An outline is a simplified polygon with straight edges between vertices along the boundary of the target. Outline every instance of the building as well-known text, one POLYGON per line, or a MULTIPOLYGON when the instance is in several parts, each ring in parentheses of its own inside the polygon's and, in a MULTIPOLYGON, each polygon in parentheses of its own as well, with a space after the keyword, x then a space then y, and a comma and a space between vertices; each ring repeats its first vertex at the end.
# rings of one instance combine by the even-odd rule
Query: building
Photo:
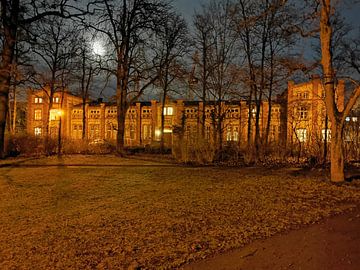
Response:
MULTIPOLYGON (((303 143, 309 145, 321 144, 325 137, 330 141, 331 134, 330 130, 331 124, 329 121, 326 129, 326 123, 327 119, 326 114, 326 109, 324 100, 325 96, 325 91, 319 78, 315 78, 309 82, 296 84, 292 81, 288 81, 287 98, 287 111, 286 115, 287 121, 287 140, 288 144, 292 144, 303 143)), ((339 81, 336 91, 337 105, 341 112, 344 108, 344 81, 339 81)))
MULTIPOLYGON (((166 144, 170 146, 177 137, 181 136, 189 141, 194 140, 202 133, 202 119, 205 114, 205 138, 212 143, 220 141, 237 143, 240 147, 247 145, 248 116, 251 112, 255 118, 255 106, 251 106, 244 100, 237 101, 207 102, 203 112, 203 102, 199 101, 173 100, 167 99, 163 107, 162 103, 155 100, 138 102, 130 106, 127 113, 125 125, 125 146, 142 146, 154 144, 160 141, 162 132, 161 127, 161 114, 163 110, 165 120, 164 125, 164 137, 166 144)), ((49 120, 49 134, 56 137, 61 123, 61 137, 75 140, 82 139, 83 129, 87 140, 92 141, 100 139, 115 141, 117 134, 117 109, 114 103, 104 102, 100 99, 96 101, 89 101, 83 106, 82 99, 68 92, 60 93, 55 93, 48 121, 46 116, 49 108, 49 101, 46 92, 41 90, 33 90, 28 93, 27 132, 36 136, 44 135, 46 124, 49 120), (86 125, 83 127, 83 108, 85 108, 86 125)), ((325 137, 325 119, 326 113, 324 101, 324 91, 320 79, 316 78, 309 82, 298 84, 289 81, 287 91, 276 101, 272 102, 271 112, 267 101, 261 102, 260 121, 260 132, 264 137, 270 112, 271 118, 268 141, 288 145, 295 143, 308 144, 316 143, 325 137)), ((338 89, 338 105, 340 109, 344 107, 344 85, 340 82, 338 89)), ((255 129, 254 121, 252 121, 252 139, 254 139, 255 129)), ((330 138, 329 129, 327 136, 330 138)))

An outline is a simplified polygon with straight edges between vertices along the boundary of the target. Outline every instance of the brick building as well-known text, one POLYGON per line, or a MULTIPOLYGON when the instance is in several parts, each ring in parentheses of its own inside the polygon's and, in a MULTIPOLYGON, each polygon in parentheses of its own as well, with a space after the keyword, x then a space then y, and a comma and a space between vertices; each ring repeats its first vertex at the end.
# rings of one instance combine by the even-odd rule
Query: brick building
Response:
MULTIPOLYGON (((321 142, 327 137, 330 141, 331 134, 330 130, 331 124, 329 121, 327 130, 325 125, 326 117, 326 109, 324 100, 325 92, 322 84, 320 78, 315 78, 309 82, 296 84, 292 81, 288 81, 287 98, 287 111, 286 115, 287 121, 287 143, 303 143, 311 145, 321 142)), ((344 109, 344 81, 339 81, 336 91, 337 105, 340 111, 344 109)))
MULTIPOLYGON (((267 123, 268 114, 271 113, 271 122, 269 131, 269 140, 283 144, 299 141, 303 143, 311 143, 323 136, 325 114, 324 93, 320 80, 316 79, 299 85, 289 81, 287 90, 276 102, 272 102, 271 112, 267 101, 262 101, 260 115, 260 132, 264 135, 267 123)), ((247 145, 248 119, 248 114, 252 113, 255 117, 255 106, 249 106, 245 100, 235 101, 225 101, 220 104, 213 102, 207 102, 204 112, 202 111, 203 105, 200 101, 173 100, 167 99, 163 112, 165 116, 164 131, 164 137, 167 145, 171 145, 178 130, 183 130, 183 136, 189 140, 196 138, 202 132, 201 123, 203 114, 205 114, 205 136, 210 142, 214 142, 215 134, 220 130, 216 123, 221 117, 221 133, 223 142, 231 141, 243 145, 247 145)), ((125 146, 141 146, 153 144, 161 140, 161 121, 162 103, 155 100, 138 102, 130 106, 127 113, 125 125, 125 146)), ((53 107, 50 111, 49 132, 52 137, 58 132, 60 117, 62 122, 61 128, 62 137, 70 139, 81 139, 83 130, 83 110, 82 99, 68 92, 54 94, 53 107)), ((89 141, 103 139, 111 141, 116 140, 117 128, 117 110, 115 104, 99 100, 86 102, 85 108, 86 118, 85 135, 89 141)), ((40 90, 35 90, 28 93, 27 128, 28 133, 38 136, 44 135, 44 131, 49 103, 46 93, 40 90)), ((340 84, 338 96, 338 106, 344 107, 344 86, 340 84)), ((254 120, 252 123, 253 137, 255 133, 254 120)))

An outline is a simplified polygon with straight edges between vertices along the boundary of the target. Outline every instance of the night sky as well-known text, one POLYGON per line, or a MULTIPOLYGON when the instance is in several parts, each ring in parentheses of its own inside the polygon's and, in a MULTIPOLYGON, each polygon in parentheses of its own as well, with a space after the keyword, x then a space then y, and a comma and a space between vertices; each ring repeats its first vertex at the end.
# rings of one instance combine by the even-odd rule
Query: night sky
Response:
MULTIPOLYGON (((173 4, 177 11, 179 11, 185 18, 188 22, 190 25, 191 23, 193 14, 195 9, 199 10, 201 6, 202 3, 207 3, 211 1, 212 0, 173 0, 173 4)), ((342 0, 343 11, 342 13, 345 17, 349 19, 349 22, 353 25, 358 28, 360 27, 360 1, 358 0, 342 0)), ((295 1, 299 1, 300 0, 295 0, 295 1)))

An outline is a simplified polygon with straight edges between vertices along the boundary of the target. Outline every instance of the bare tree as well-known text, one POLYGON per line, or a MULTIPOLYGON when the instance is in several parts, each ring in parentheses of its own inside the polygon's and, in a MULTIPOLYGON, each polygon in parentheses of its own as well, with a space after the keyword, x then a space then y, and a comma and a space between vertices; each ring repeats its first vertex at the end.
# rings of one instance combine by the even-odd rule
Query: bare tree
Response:
POLYGON ((160 31, 157 36, 159 44, 158 56, 160 59, 160 68, 158 72, 160 85, 162 92, 161 124, 161 145, 160 143, 161 150, 164 150, 164 140, 165 106, 165 102, 172 85, 177 79, 182 79, 184 72, 182 72, 183 68, 181 68, 181 60, 189 50, 189 42, 186 23, 184 19, 175 14, 170 14, 168 20, 164 22, 164 24, 160 26, 160 31))
POLYGON ((344 127, 345 120, 360 95, 360 89, 359 82, 355 82, 355 87, 343 111, 341 111, 337 105, 337 99, 335 94, 336 90, 336 73, 333 67, 333 26, 332 17, 334 6, 332 5, 330 0, 321 0, 320 32, 321 52, 321 60, 323 71, 323 76, 325 92, 325 101, 327 113, 331 124, 331 167, 330 171, 331 177, 331 181, 336 182, 342 182, 345 180, 344 169, 344 154, 343 149, 344 127))
MULTIPOLYGON (((1 11, 0 16, 1 29, 3 33, 3 41, 1 50, 0 75, 0 159, 5 157, 4 145, 6 120, 8 111, 8 98, 10 89, 11 73, 14 57, 15 45, 18 38, 18 30, 21 28, 26 29, 30 24, 47 16, 52 15, 68 18, 83 15, 85 12, 78 7, 73 5, 75 1, 64 0, 57 4, 52 2, 43 0, 39 1, 4 0, 0 0, 0 7, 1 11)), ((90 3, 86 6, 89 8, 90 3)))
POLYGON ((159 64, 159 60, 154 50, 154 35, 160 32, 159 25, 162 25, 167 18, 167 13, 170 7, 165 3, 158 0, 125 0, 119 1, 103 0, 97 6, 97 24, 89 24, 89 26, 102 33, 107 38, 113 54, 108 61, 107 70, 116 77, 116 88, 117 120, 118 124, 117 133, 117 150, 118 154, 122 155, 124 151, 125 119, 128 108, 134 102, 142 95, 144 91, 158 79, 159 75, 157 72, 159 64))
MULTIPOLYGON (((37 72, 38 76, 36 81, 47 97, 47 99, 43 101, 48 102, 44 122, 45 146, 48 152, 48 137, 50 133, 49 127, 50 113, 53 107, 54 96, 56 92, 62 92, 60 105, 62 106, 63 92, 70 79, 70 72, 74 67, 74 61, 78 45, 76 33, 78 32, 78 28, 72 24, 67 24, 64 18, 56 17, 47 17, 37 22, 33 27, 32 31, 40 34, 34 38, 35 40, 32 45, 32 50, 35 55, 34 59, 38 57, 37 64, 37 72)), ((61 139, 61 127, 59 127, 59 136, 61 139)))
POLYGON ((200 96, 203 102, 202 119, 202 131, 203 137, 206 117, 205 107, 209 100, 213 101, 215 105, 211 108, 212 112, 211 117, 214 130, 214 142, 219 150, 223 147, 223 130, 225 129, 224 122, 227 112, 224 101, 230 97, 230 92, 237 87, 238 81, 238 77, 236 73, 238 61, 238 55, 235 47, 238 37, 232 26, 232 19, 233 5, 231 1, 227 0, 222 1, 212 1, 207 5, 203 7, 202 14, 197 14, 195 18, 195 25, 197 29, 197 46, 202 58, 197 60, 199 67, 199 76, 200 96))
POLYGON ((196 92, 202 102, 201 114, 201 118, 200 122, 201 126, 201 134, 203 139, 205 139, 206 119, 206 109, 208 98, 208 82, 211 70, 209 63, 209 57, 211 45, 212 45, 211 34, 212 29, 210 23, 209 24, 210 17, 207 13, 205 7, 201 13, 195 14, 194 19, 195 33, 194 46, 196 51, 193 57, 193 69, 191 73, 190 84, 198 88, 191 89, 196 92), (198 70, 195 68, 198 67, 198 70))

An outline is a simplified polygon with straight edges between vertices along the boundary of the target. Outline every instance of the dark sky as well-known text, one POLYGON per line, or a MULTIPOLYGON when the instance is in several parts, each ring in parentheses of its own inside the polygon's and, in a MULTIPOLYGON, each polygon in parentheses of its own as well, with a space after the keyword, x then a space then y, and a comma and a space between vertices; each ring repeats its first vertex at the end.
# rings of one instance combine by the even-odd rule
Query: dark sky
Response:
MULTIPOLYGON (((177 11, 179 11, 185 18, 188 22, 189 24, 191 23, 193 14, 195 9, 199 10, 199 7, 200 9, 202 3, 207 3, 211 1, 209 0, 173 0, 173 4, 177 11)), ((342 14, 356 27, 360 27, 360 1, 358 0, 339 0, 342 1, 343 9, 343 10, 342 14)), ((295 1, 299 1, 300 0, 295 0, 295 1)))
POLYGON ((192 22, 192 18, 195 9, 199 9, 201 7, 201 3, 206 3, 210 1, 208 0, 173 0, 173 4, 176 9, 177 10, 183 15, 190 25, 191 20, 192 22))

